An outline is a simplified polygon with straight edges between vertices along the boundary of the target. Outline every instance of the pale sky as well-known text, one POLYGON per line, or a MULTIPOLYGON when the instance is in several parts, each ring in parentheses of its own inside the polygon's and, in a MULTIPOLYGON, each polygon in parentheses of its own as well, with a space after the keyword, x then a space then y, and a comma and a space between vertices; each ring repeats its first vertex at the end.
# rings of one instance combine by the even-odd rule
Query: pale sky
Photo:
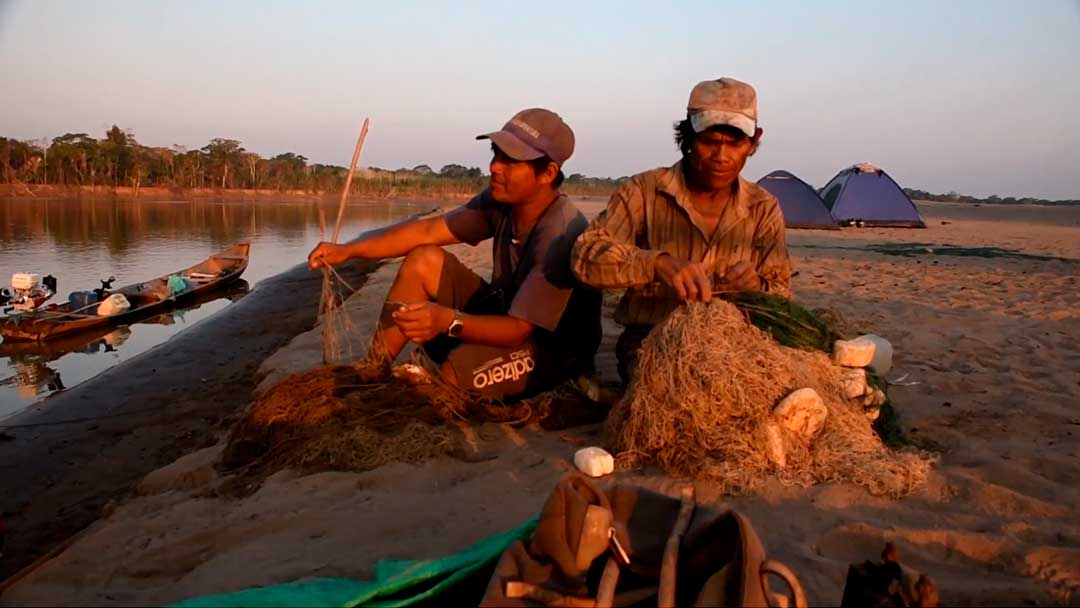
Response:
POLYGON ((764 143, 744 173, 751 180, 783 167, 819 187, 844 166, 865 160, 880 165, 904 186, 932 191, 1080 199, 1080 0, 899 2, 682 2, 529 1, 525 2, 136 1, 0 0, 0 135, 26 140, 84 131, 100 138, 113 122, 131 130, 146 145, 200 147, 213 137, 234 138, 264 157, 291 150, 318 162, 347 165, 363 116, 373 119, 362 164, 391 168, 456 163, 488 167, 488 144, 472 140, 476 134, 498 128, 517 110, 538 105, 557 111, 574 128, 579 144, 566 172, 615 177, 676 161, 670 124, 684 116, 689 90, 700 80, 729 75, 751 83, 758 89, 764 143))

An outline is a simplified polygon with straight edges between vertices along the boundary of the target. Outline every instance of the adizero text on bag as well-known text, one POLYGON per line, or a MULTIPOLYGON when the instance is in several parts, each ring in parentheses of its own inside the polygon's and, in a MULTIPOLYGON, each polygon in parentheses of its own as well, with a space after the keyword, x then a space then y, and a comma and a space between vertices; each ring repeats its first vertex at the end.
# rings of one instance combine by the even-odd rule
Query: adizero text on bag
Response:
POLYGON ((473 371, 472 386, 477 389, 482 389, 505 382, 515 382, 535 369, 535 362, 529 350, 521 349, 510 353, 506 356, 502 356, 487 362, 473 371))

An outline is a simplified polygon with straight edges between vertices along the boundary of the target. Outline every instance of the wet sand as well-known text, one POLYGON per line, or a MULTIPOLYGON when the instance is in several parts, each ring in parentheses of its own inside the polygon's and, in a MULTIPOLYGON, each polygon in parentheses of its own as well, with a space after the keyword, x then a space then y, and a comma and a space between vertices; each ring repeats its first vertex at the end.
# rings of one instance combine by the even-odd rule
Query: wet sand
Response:
MULTIPOLYGON (((0 477, 5 491, 0 494, 0 508, 7 527, 7 544, 0 565, 1 580, 96 520, 107 502, 124 497, 142 476, 194 449, 214 443, 222 428, 250 401, 260 363, 296 335, 314 326, 322 276, 301 266, 264 281, 243 299, 167 342, 84 383, 46 399, 4 422, 0 440, 0 477)), ((357 285, 376 265, 354 262, 344 269, 357 285)))
MULTIPOLYGON (((830 484, 804 489, 771 485, 760 497, 722 497, 707 483, 696 483, 701 500, 730 505, 751 517, 771 556, 788 563, 802 579, 812 605, 838 604, 848 564, 876 558, 886 540, 895 541, 906 564, 933 576, 947 605, 1074 604, 1080 596, 1080 442, 1080 209, 997 208, 921 203, 928 230, 789 231, 797 298, 810 307, 826 306, 840 313, 851 327, 887 337, 896 349, 891 392, 909 434, 938 446, 941 454, 927 487, 900 501, 876 498, 849 484, 830 484), (1028 254, 1069 259, 951 257, 926 253, 905 258, 866 250, 865 245, 900 242, 1017 248, 1028 254)), ((217 490, 227 483, 211 466, 220 445, 197 451, 145 477, 138 487, 139 497, 121 502, 68 549, 6 592, 2 603, 138 604, 172 602, 189 597, 318 576, 370 577, 378 558, 437 558, 516 524, 536 512, 580 445, 597 442, 596 426, 555 433, 497 425, 475 425, 466 430, 476 449, 490 458, 475 463, 443 458, 417 466, 394 464, 364 473, 277 474, 246 499, 232 498, 217 490)), ((319 365, 318 332, 302 333, 263 362, 263 389, 287 374, 319 365)), ((373 320, 396 266, 388 263, 347 304, 359 327, 373 320)), ((600 362, 604 375, 614 378, 613 344, 618 328, 608 320, 600 362)), ((677 482, 647 471, 618 477, 674 493, 677 482)), ((474 269, 491 265, 487 247, 454 249, 474 269)), ((601 205, 588 201, 582 210, 595 214, 601 205)), ((360 346, 367 332, 361 328, 353 338, 360 346)))

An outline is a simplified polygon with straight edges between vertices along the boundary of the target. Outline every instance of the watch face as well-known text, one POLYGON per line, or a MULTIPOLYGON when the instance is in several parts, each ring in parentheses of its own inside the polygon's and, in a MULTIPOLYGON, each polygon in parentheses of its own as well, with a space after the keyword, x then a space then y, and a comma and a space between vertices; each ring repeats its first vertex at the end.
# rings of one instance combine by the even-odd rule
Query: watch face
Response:
POLYGON ((447 332, 449 336, 454 337, 459 337, 462 332, 463 324, 460 319, 455 319, 450 325, 447 332))

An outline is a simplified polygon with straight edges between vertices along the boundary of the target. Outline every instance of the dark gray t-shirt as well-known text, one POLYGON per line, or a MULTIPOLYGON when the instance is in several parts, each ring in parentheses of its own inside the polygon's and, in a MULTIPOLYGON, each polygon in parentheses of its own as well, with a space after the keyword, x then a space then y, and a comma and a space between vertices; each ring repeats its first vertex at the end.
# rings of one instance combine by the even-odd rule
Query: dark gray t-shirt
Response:
POLYGON ((570 262, 571 250, 576 239, 587 227, 586 218, 563 193, 546 209, 528 235, 515 238, 510 206, 495 202, 486 189, 465 205, 447 213, 445 218, 450 231, 460 240, 474 246, 489 238, 493 239, 493 266, 491 286, 503 294, 507 315, 524 320, 534 325, 533 337, 538 343, 562 349, 566 352, 592 358, 598 348, 601 334, 600 319, 601 293, 579 283, 572 273, 570 262))

